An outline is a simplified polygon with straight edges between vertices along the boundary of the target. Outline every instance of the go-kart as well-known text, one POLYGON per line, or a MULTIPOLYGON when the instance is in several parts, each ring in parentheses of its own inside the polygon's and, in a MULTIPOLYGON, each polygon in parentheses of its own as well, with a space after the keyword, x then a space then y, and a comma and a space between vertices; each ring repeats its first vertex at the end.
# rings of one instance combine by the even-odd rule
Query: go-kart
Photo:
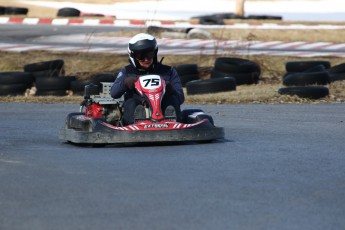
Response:
POLYGON ((182 116, 181 121, 177 121, 176 116, 165 117, 161 109, 161 101, 165 93, 166 82, 158 75, 146 75, 140 77, 135 83, 135 89, 138 94, 146 99, 145 107, 146 115, 145 119, 135 120, 133 124, 127 125, 123 125, 123 105, 124 101, 122 98, 114 99, 109 94, 112 83, 103 83, 102 92, 100 92, 98 85, 91 84, 84 87, 84 98, 80 108, 80 112, 68 114, 65 120, 65 126, 60 130, 59 139, 72 143, 81 144, 114 144, 158 142, 176 142, 195 141, 199 142, 210 141, 224 138, 224 129, 220 127, 216 127, 212 117, 199 109, 188 109, 182 110, 182 116))

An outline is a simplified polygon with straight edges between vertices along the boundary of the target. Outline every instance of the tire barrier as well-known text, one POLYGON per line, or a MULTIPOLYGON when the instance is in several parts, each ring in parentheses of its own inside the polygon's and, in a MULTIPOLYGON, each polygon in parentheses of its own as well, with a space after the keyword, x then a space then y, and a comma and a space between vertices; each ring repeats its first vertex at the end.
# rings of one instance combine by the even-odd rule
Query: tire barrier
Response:
POLYGON ((343 80, 345 80, 345 63, 343 63, 333 66, 327 70, 330 76, 331 82, 343 80))
POLYGON ((57 60, 45 61, 41 62, 28 64, 24 65, 24 72, 30 72, 34 77, 36 81, 39 78, 53 77, 57 77, 63 75, 64 75, 64 61, 59 59, 57 60))
POLYGON ((32 74, 23 72, 0 72, 0 95, 3 96, 10 96, 23 95, 27 89, 31 88, 33 84, 34 80, 32 74))
POLYGON ((79 17, 81 15, 81 11, 77 9, 68 7, 64 7, 66 8, 62 8, 58 10, 57 15, 57 16, 62 17, 79 17))
POLYGON ((191 19, 197 19, 199 20, 199 24, 206 25, 223 25, 225 24, 224 20, 233 19, 240 19, 259 20, 280 20, 284 19, 280 16, 270 15, 248 15, 247 17, 231 13, 217 13, 219 14, 204 15, 192 17, 191 19))
POLYGON ((250 84, 257 84, 259 80, 261 73, 261 69, 259 65, 255 62, 251 61, 247 59, 227 57, 223 57, 215 59, 214 67, 211 72, 211 79, 216 78, 231 77, 235 78, 237 85, 250 84))
POLYGON ((97 84, 100 88, 102 82, 114 82, 118 72, 84 73, 78 73, 72 76, 65 76, 64 67, 64 61, 59 59, 55 60, 27 64, 23 66, 23 72, 0 72, 0 96, 13 95, 24 95, 28 89, 34 89, 31 95, 42 96, 64 96, 72 94, 77 95, 83 95, 85 85, 92 83, 97 84), (87 80, 83 80, 83 78, 88 78, 87 80))
POLYGON ((326 68, 324 69, 328 69, 332 66, 331 65, 329 61, 289 61, 291 62, 287 62, 285 65, 286 72, 290 73, 291 72, 302 72, 312 68, 313 67, 317 66, 322 65, 326 68))
POLYGON ((85 86, 90 84, 92 83, 98 85, 100 89, 102 87, 101 83, 104 82, 114 82, 116 78, 118 73, 116 72, 105 72, 103 73, 77 73, 76 76, 76 80, 71 82, 71 90, 74 96, 75 95, 83 95, 85 86), (83 79, 83 78, 87 78, 88 79, 83 79))
POLYGON ((226 77, 224 78, 211 79, 203 80, 199 80, 191 81, 186 84, 187 95, 192 95, 203 94, 221 92, 233 91, 236 90, 236 82, 235 78, 230 77, 226 77))
POLYGON ((288 87, 278 89, 278 93, 282 95, 295 95, 302 98, 317 99, 328 96, 329 94, 329 89, 325 86, 331 83, 331 76, 329 72, 331 66, 330 62, 326 61, 292 61, 285 64, 286 73, 283 77, 283 85, 288 87))
POLYGON ((36 95, 41 96, 49 95, 58 96, 66 96, 67 94, 67 90, 71 90, 71 82, 77 79, 73 76, 61 76, 61 77, 41 78, 36 79, 36 88, 37 90, 36 95))
POLYGON ((315 72, 311 72, 307 70, 307 71, 302 72, 298 73, 291 73, 286 75, 283 80, 283 85, 288 86, 297 86, 316 85, 326 85, 330 83, 331 81, 330 74, 325 70, 315 72))
POLYGON ((29 10, 27 9, 29 8, 21 7, 4 7, 0 6, 0 15, 27 15, 29 10))
POLYGON ((283 20, 283 17, 282 16, 266 15, 249 15, 245 18, 247 19, 260 20, 283 20))
MULTIPOLYGON (((117 76, 117 72, 81 73, 77 73, 72 76, 64 76, 64 60, 54 60, 27 64, 23 66, 24 72, 0 72, 0 96, 11 96, 22 95, 28 92, 28 89, 36 88, 33 95, 40 96, 44 96, 51 95, 55 96, 78 95, 83 95, 85 86, 91 83, 101 86, 101 82, 114 82, 117 76)), ((236 90, 237 85, 257 83, 261 72, 260 66, 256 63, 247 59, 228 57, 215 58, 214 66, 207 67, 207 73, 211 75, 210 79, 204 80, 199 79, 203 69, 196 64, 183 64, 175 66, 188 95, 207 94, 221 92, 226 92, 236 90)), ((285 87, 279 88, 278 93, 282 95, 293 95, 304 98, 317 99, 328 96, 329 92, 327 85, 334 81, 345 80, 345 62, 332 67, 329 61, 299 61, 297 62, 287 62, 284 69, 288 70, 283 77, 282 82, 285 87)))
POLYGON ((323 86, 294 86, 292 87, 280 88, 278 91, 279 94, 284 95, 297 96, 303 98, 315 99, 319 99, 325 97, 329 95, 329 90, 327 87, 323 86))
POLYGON ((206 25, 225 25, 224 20, 229 19, 245 19, 245 17, 236 14, 230 13, 217 13, 219 14, 204 15, 192 17, 191 19, 197 19, 199 20, 199 24, 206 25))
POLYGON ((157 36, 164 37, 177 38, 198 39, 212 39, 212 33, 206 30, 198 28, 190 28, 178 29, 170 28, 155 26, 148 26, 147 30, 146 28, 147 33, 157 36))
POLYGON ((188 82, 199 79, 199 73, 197 64, 180 64, 182 65, 178 65, 175 67, 177 72, 179 76, 183 87, 185 87, 188 82))

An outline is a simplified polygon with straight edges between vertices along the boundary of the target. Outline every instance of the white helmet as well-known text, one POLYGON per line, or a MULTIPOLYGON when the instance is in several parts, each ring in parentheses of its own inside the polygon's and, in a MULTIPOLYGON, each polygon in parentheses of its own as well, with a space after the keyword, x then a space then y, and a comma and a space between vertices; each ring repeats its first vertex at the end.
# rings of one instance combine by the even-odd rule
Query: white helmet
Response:
POLYGON ((142 69, 142 68, 139 63, 138 60, 142 59, 146 57, 153 58, 153 63, 152 67, 157 63, 157 59, 158 47, 156 39, 151 35, 144 33, 140 33, 131 38, 128 45, 128 51, 130 63, 137 69, 142 69))

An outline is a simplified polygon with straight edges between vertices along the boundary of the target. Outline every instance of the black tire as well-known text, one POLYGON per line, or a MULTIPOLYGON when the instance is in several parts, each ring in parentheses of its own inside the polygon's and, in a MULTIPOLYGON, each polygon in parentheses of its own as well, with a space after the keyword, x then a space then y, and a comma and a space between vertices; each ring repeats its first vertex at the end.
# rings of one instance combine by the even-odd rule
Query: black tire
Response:
POLYGON ((117 76, 117 73, 113 72, 115 73, 98 73, 94 75, 91 76, 91 81, 92 79, 93 83, 98 84, 100 87, 102 81, 103 82, 114 82, 117 76))
POLYGON ((148 34, 159 34, 163 32, 171 32, 175 31, 174 29, 161 27, 157 26, 148 26, 147 30, 146 30, 148 34))
POLYGON ((198 80, 199 78, 198 64, 181 64, 181 65, 177 65, 175 68, 180 78, 182 86, 185 87, 186 83, 194 80, 198 80))
POLYGON ((212 69, 211 72, 211 79, 222 78, 227 77, 231 77, 235 78, 236 82, 236 85, 251 84, 257 84, 259 80, 260 73, 256 72, 246 73, 225 73, 212 69))
POLYGON ((261 73, 261 69, 259 65, 257 63, 247 59, 235 58, 226 57, 222 57, 220 58, 216 58, 214 65, 214 69, 224 73, 247 73, 256 72, 261 73))
POLYGON ((179 75, 181 82, 181 83, 184 88, 188 82, 196 80, 199 80, 199 74, 190 74, 188 75, 179 75))
POLYGON ((199 74, 198 67, 198 65, 196 64, 180 64, 175 67, 176 70, 179 75, 184 75, 199 74))
POLYGON ((335 74, 330 74, 330 76, 331 82, 345 80, 345 73, 333 73, 335 74))
POLYGON ((54 69, 50 70, 38 71, 32 72, 28 72, 32 74, 36 82, 36 79, 41 78, 53 78, 61 76, 63 76, 62 70, 60 69, 54 69))
POLYGON ((305 73, 320 72, 327 71, 324 65, 317 65, 315 66, 314 66, 304 71, 305 73))
POLYGON ((64 65, 64 61, 59 59, 60 60, 56 60, 46 61, 36 63, 28 64, 24 65, 24 71, 27 72, 36 72, 48 70, 60 70, 62 69, 64 65))
POLYGON ((333 66, 328 70, 330 74, 334 74, 345 73, 345 63, 343 63, 333 66))
POLYGON ((62 8, 58 10, 57 15, 57 16, 68 17, 79 17, 81 12, 78 9, 66 7, 67 8, 62 8))
POLYGON ((287 75, 283 80, 283 84, 287 86, 296 86, 317 85, 326 85, 330 83, 331 79, 329 74, 326 70, 321 72, 307 72, 295 73, 287 75))
POLYGON ((209 93, 223 92, 236 90, 236 81, 233 77, 228 77, 226 78, 211 79, 205 80, 198 80, 189 82, 186 84, 187 92, 188 95, 204 94, 209 93))
POLYGON ((282 20, 283 18, 282 16, 266 15, 249 15, 245 18, 247 19, 260 20, 282 20))
POLYGON ((40 78, 36 79, 36 87, 38 91, 42 91, 59 90, 66 90, 64 91, 71 89, 71 82, 75 80, 75 77, 57 77, 55 78, 40 78))
POLYGON ((31 73, 21 72, 0 72, 0 84, 25 84, 30 85, 33 83, 34 79, 31 73))
POLYGON ((217 14, 212 14, 211 16, 223 19, 242 19, 245 17, 232 13, 215 13, 217 14))
POLYGON ((27 15, 28 11, 29 11, 28 8, 20 7, 5 7, 5 14, 8 15, 27 15))
POLYGON ((287 62, 285 65, 286 71, 289 72, 302 72, 307 70, 311 68, 320 65, 322 65, 326 68, 324 69, 328 69, 332 66, 331 65, 329 61, 294 61, 290 62, 287 62))
POLYGON ((295 95, 302 98, 317 99, 319 99, 325 97, 329 95, 329 90, 327 87, 321 86, 295 86, 297 87, 292 87, 280 88, 278 91, 279 94, 284 95, 289 95, 293 96, 295 95))
POLYGON ((207 16, 200 16, 199 19, 199 23, 203 25, 224 25, 224 21, 223 18, 218 17, 216 16, 211 15, 207 16))
POLYGON ((85 86, 91 84, 89 83, 93 83, 93 81, 89 79, 90 80, 76 80, 71 82, 71 90, 72 90, 74 95, 83 95, 84 93, 85 86))
POLYGON ((67 94, 66 90, 47 90, 41 91, 43 90, 37 90, 36 94, 34 95, 39 96, 66 96, 67 94))
POLYGON ((23 95, 28 88, 29 88, 28 84, 24 83, 19 83, 17 84, 0 84, 0 95, 3 96, 9 95, 10 96, 23 95))
POLYGON ((5 13, 6 7, 0 6, 0 15, 4 15, 5 13))

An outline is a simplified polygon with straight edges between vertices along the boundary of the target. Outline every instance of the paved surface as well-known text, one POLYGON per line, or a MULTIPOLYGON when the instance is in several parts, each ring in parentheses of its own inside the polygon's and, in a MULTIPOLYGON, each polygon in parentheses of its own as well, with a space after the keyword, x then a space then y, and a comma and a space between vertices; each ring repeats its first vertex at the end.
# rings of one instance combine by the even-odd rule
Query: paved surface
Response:
MULTIPOLYGON (((110 53, 118 53, 122 54, 126 53, 128 42, 130 38, 124 37, 110 37, 96 35, 97 33, 112 32, 122 28, 101 27, 93 26, 73 26, 27 25, 16 25, 3 25, 0 29, 0 51, 20 52, 34 50, 64 51, 87 52, 110 53)), ((345 43, 317 42, 294 42, 272 41, 267 42, 257 41, 247 41, 227 40, 221 41, 193 39, 183 39, 163 38, 158 40, 161 55, 213 55, 216 53, 226 55, 267 55, 286 56, 309 57, 329 57, 333 56, 338 57, 345 57, 345 43)))
POLYGON ((225 127, 226 141, 207 144, 197 144, 145 146, 114 146, 102 148, 79 147, 63 143, 56 137, 66 114, 78 110, 78 104, 39 104, 1 103, 0 108, 0 165, 0 230, 79 229, 264 229, 345 229, 345 157, 344 153, 345 109, 344 104, 304 105, 196 105, 186 107, 201 108, 212 115, 217 125, 225 127))

